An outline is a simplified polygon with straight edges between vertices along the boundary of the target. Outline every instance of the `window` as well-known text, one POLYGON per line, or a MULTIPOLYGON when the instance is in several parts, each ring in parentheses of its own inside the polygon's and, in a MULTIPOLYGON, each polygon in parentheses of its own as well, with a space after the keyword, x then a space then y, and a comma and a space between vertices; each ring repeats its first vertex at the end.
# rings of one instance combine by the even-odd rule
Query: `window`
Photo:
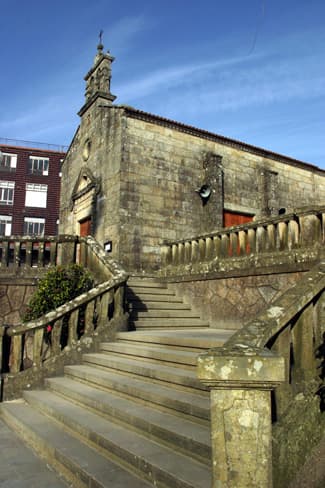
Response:
POLYGON ((30 207, 37 207, 46 208, 47 202, 47 192, 48 186, 46 185, 31 183, 27 183, 26 187, 25 206, 30 207))
POLYGON ((3 205, 13 205, 15 183, 14 182, 6 181, 0 181, 0 204, 3 205))
POLYGON ((11 234, 12 222, 12 218, 13 217, 9 216, 0 215, 0 235, 3 236, 10 236, 11 234))
POLYGON ((3 171, 14 171, 16 170, 17 162, 17 156, 16 154, 2 153, 2 158, 0 161, 0 170, 3 171))
POLYGON ((31 156, 29 157, 28 168, 28 173, 30 174, 34 174, 39 175, 48 176, 49 166, 49 159, 47 158, 43 158, 31 156))
POLYGON ((24 235, 35 235, 42 236, 44 235, 45 219, 43 218, 29 217, 25 217, 24 220, 24 235))

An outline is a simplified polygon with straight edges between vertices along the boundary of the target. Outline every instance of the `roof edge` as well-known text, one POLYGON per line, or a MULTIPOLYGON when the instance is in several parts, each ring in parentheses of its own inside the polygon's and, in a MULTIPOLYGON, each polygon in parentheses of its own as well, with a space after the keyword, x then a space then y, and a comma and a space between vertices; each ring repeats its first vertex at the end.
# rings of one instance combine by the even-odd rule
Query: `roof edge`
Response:
POLYGON ((325 170, 324 170, 313 164, 306 162, 262 148, 234 139, 229 138, 212 132, 189 125, 147 112, 125 105, 115 105, 115 107, 122 108, 127 115, 141 120, 145 120, 165 126, 175 128, 176 130, 196 136, 215 141, 227 146, 239 149, 264 157, 288 164, 293 166, 311 170, 319 173, 324 174, 325 170))

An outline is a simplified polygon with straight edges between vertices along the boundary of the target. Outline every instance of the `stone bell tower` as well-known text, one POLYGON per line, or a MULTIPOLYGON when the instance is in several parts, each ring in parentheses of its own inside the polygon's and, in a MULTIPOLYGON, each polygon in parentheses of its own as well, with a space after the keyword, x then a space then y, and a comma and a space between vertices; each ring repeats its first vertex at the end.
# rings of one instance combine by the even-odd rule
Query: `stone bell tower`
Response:
POLYGON ((107 51, 107 53, 103 53, 104 47, 102 43, 102 30, 100 36, 100 41, 97 47, 97 52, 95 56, 93 66, 85 76, 86 86, 85 94, 86 102, 80 110, 78 114, 81 117, 91 105, 99 98, 104 99, 107 105, 111 105, 116 98, 117 97, 110 92, 111 72, 111 65, 115 58, 107 51))

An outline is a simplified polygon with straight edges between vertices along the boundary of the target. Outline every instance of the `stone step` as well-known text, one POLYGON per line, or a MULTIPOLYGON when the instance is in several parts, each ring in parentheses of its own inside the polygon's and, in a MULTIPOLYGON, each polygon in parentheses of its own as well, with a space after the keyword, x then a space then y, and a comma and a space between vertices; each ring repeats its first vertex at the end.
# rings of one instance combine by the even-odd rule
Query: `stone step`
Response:
POLYGON ((169 447, 208 464, 211 456, 210 437, 209 427, 194 422, 195 418, 189 419, 178 416, 172 413, 159 410, 156 406, 141 402, 137 402, 132 399, 119 396, 115 393, 102 390, 65 377, 47 379, 46 385, 50 390, 63 396, 69 400, 75 401, 80 405, 91 409, 96 413, 114 422, 116 420, 131 427, 140 433, 159 442, 161 441, 169 447))
POLYGON ((164 319, 168 318, 177 319, 183 319, 187 318, 196 319, 200 319, 200 315, 194 312, 190 309, 184 310, 174 310, 166 309, 162 310, 158 309, 153 311, 150 307, 148 311, 140 311, 136 310, 131 314, 136 315, 139 320, 160 319, 160 318, 164 319))
POLYGON ((25 392, 25 398, 30 405, 52 417, 66 427, 73 430, 92 446, 104 451, 106 456, 112 456, 119 459, 131 469, 150 480, 153 485, 159 484, 172 487, 176 486, 180 488, 197 488, 210 487, 210 475, 208 466, 182 454, 117 423, 109 420, 65 399, 48 391, 25 392))
POLYGON ((112 352, 116 354, 122 354, 129 357, 146 358, 166 362, 196 367, 198 354, 196 352, 188 351, 181 349, 171 348, 155 345, 136 344, 134 343, 130 344, 116 341, 118 342, 109 342, 101 343, 100 347, 100 351, 107 352, 112 352))
POLYGON ((136 296, 137 297, 146 297, 147 295, 160 296, 158 295, 171 296, 175 296, 175 295, 174 291, 170 289, 165 286, 163 287, 158 287, 140 286, 138 287, 132 287, 132 289, 128 288, 126 289, 126 293, 127 297, 131 295, 132 297, 136 296))
POLYGON ((156 280, 141 279, 129 278, 127 285, 130 288, 162 288, 167 289, 167 284, 156 280))
POLYGON ((145 305, 150 304, 151 302, 155 302, 178 303, 182 303, 184 302, 171 292, 167 294, 159 293, 156 294, 151 291, 150 293, 139 295, 132 295, 128 292, 126 295, 128 301, 133 303, 141 303, 145 305))
POLYGON ((154 301, 146 300, 146 302, 144 303, 140 301, 132 301, 132 310, 139 311, 160 310, 191 310, 190 306, 186 304, 181 301, 154 301))
POLYGON ((0 449, 1 453, 0 460, 0 486, 3 488, 26 488, 26 486, 36 488, 67 488, 70 486, 62 476, 54 471, 45 460, 40 458, 31 448, 26 445, 14 430, 9 427, 1 418, 1 407, 0 410, 0 449))
POLYGON ((137 359, 129 359, 118 355, 98 353, 89 353, 83 355, 83 362, 88 365, 95 365, 99 367, 130 373, 134 375, 163 382, 165 386, 170 383, 178 385, 187 388, 208 391, 208 388, 203 385, 197 378, 196 370, 185 369, 179 366, 175 369, 175 365, 170 365, 164 364, 160 361, 156 362, 151 360, 137 359))
MULTIPOLYGON (((152 329, 159 328, 172 328, 176 329, 185 328, 196 328, 209 327, 209 323, 202 320, 198 318, 167 318, 149 318, 141 317, 141 320, 133 321, 135 324, 136 330, 141 329, 148 328, 152 329)), ((132 316, 129 318, 132 324, 132 316)))
POLYGON ((182 330, 173 330, 172 332, 167 330, 139 331, 123 332, 117 333, 116 338, 120 341, 125 341, 139 343, 152 343, 160 345, 166 345, 178 347, 201 349, 208 349, 221 346, 225 341, 229 339, 234 332, 234 330, 222 329, 200 328, 202 329, 182 330))
POLYGON ((177 389, 177 385, 169 384, 166 386, 142 378, 107 370, 107 371, 85 365, 79 365, 77 366, 66 366, 64 371, 66 375, 80 381, 97 386, 104 389, 113 390, 121 394, 133 397, 156 404, 166 409, 173 410, 186 415, 191 415, 202 420, 209 420, 210 416, 210 400, 207 392, 199 392, 195 390, 191 392, 177 389))
MULTIPOLYGON (((134 488, 147 488, 152 487, 151 483, 138 477, 119 465, 107 456, 85 444, 69 433, 67 429, 24 402, 2 403, 2 414, 7 423, 26 441, 33 446, 34 450, 50 465, 54 467, 57 472, 62 473, 69 482, 70 487, 123 488, 128 486, 134 488)), ((60 486, 58 482, 53 485, 47 482, 42 485, 28 483, 27 473, 25 472, 25 484, 8 484, 8 487, 29 486, 55 488, 60 486)), ((36 476, 39 482, 39 470, 36 476)))

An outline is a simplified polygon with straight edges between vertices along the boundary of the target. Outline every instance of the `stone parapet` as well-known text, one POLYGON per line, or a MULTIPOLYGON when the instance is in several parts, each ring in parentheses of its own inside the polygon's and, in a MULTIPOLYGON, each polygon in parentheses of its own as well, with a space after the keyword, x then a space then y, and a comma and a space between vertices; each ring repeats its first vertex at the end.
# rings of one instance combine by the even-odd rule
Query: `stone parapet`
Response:
MULTIPOLYGON (((215 348, 198 357, 198 375, 202 382, 211 388, 211 409, 213 488, 272 488, 273 470, 276 474, 277 488, 285 488, 290 477, 285 475, 288 456, 284 460, 278 453, 273 466, 272 459, 272 424, 287 417, 299 397, 298 392, 310 388, 314 385, 314 396, 319 385, 315 387, 319 373, 319 364, 317 352, 322 346, 324 335, 323 314, 325 282, 325 262, 320 262, 296 284, 230 338, 222 348, 215 348)), ((295 453, 290 458, 290 465, 298 466, 306 454, 306 440, 303 435, 295 449, 295 453)), ((319 425, 313 427, 319 429, 318 442, 325 430, 321 419, 319 425)), ((302 422, 301 426, 294 425, 295 430, 304 428, 302 422)), ((293 434, 288 427, 288 437, 293 434)))
POLYGON ((200 276, 209 277, 217 274, 231 276, 237 276, 247 269, 260 273, 268 268, 274 273, 276 267, 283 270, 286 266, 289 271, 302 270, 319 260, 323 252, 325 230, 325 207, 320 206, 311 208, 298 210, 292 213, 266 220, 261 220, 223 229, 207 234, 190 237, 184 240, 166 241, 161 246, 162 263, 161 276, 172 277, 181 277, 200 276))

